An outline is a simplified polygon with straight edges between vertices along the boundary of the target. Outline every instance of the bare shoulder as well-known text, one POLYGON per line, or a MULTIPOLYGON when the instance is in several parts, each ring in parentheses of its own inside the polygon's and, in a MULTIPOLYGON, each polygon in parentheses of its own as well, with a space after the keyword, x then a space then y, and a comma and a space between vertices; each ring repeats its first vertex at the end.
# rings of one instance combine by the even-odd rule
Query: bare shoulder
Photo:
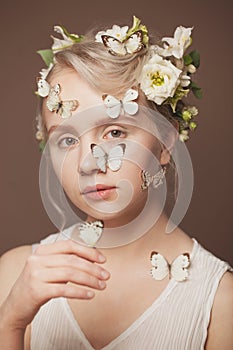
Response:
POLYGON ((230 272, 226 272, 222 278, 218 287, 215 297, 212 309, 210 322, 208 330, 208 336, 206 346, 206 350, 213 350, 221 348, 225 350, 233 350, 233 335, 232 331, 233 327, 233 274, 230 272))
POLYGON ((22 271, 24 267, 26 261, 32 250, 31 246, 21 246, 10 250, 3 254, 0 258, 0 286, 1 284, 0 293, 0 305, 4 301, 12 287, 15 282, 22 271))

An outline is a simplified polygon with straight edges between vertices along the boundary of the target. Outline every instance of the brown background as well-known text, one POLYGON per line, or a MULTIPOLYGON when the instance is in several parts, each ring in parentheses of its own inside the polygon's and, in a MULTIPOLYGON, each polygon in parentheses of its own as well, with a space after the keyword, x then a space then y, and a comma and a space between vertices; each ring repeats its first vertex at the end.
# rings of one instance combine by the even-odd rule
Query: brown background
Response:
POLYGON ((33 92, 36 88, 35 78, 40 70, 44 66, 36 50, 51 47, 51 39, 48 35, 53 34, 53 25, 62 24, 71 32, 82 34, 93 25, 103 24, 110 27, 114 24, 131 25, 132 15, 138 16, 150 29, 159 33, 163 36, 172 36, 177 25, 194 26, 193 37, 193 48, 198 49, 201 55, 201 66, 195 80, 204 90, 203 100, 196 101, 200 111, 198 118, 199 126, 192 138, 187 144, 193 161, 195 185, 191 204, 181 227, 198 240, 207 248, 220 257, 232 263, 232 235, 233 219, 232 202, 233 190, 232 186, 233 116, 232 35, 232 14, 233 4, 231 0, 218 1, 215 5, 212 0, 203 1, 185 0, 149 0, 138 1, 134 0, 98 1, 56 0, 38 1, 16 0, 6 2, 1 5, 0 20, 1 31, 0 40, 1 53, 0 58, 1 75, 0 79, 1 119, 1 200, 0 208, 1 218, 0 254, 15 246, 35 242, 52 232, 56 231, 43 208, 40 198, 38 182, 38 171, 40 156, 34 136, 34 124, 36 101, 33 92))

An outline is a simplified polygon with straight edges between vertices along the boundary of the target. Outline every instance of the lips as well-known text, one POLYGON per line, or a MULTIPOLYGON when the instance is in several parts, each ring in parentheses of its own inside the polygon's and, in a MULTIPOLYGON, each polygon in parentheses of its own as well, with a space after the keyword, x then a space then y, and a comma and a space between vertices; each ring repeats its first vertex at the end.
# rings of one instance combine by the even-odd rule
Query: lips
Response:
POLYGON ((88 186, 82 191, 82 195, 84 195, 89 198, 94 199, 106 199, 112 195, 116 190, 116 187, 114 186, 109 186, 102 184, 98 184, 94 186, 88 186))

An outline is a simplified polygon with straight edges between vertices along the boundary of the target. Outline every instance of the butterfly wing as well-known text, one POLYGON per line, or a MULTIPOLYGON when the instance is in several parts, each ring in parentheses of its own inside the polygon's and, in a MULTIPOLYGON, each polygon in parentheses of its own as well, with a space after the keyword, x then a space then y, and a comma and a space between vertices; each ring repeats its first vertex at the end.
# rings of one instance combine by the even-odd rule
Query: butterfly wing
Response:
POLYGON ((61 103, 59 95, 60 91, 60 87, 59 84, 56 84, 55 86, 51 88, 49 93, 48 98, 46 103, 49 110, 53 112, 54 111, 58 111, 61 105, 61 103))
POLYGON ((97 167, 103 172, 105 173, 106 172, 107 160, 107 155, 105 151, 99 146, 98 145, 94 145, 91 147, 92 153, 93 155, 96 160, 97 167))
POLYGON ((128 39, 124 41, 125 48, 127 52, 128 53, 130 54, 138 52, 144 47, 143 40, 143 35, 142 31, 139 30, 132 34, 128 39))
POLYGON ((120 115, 121 107, 121 101, 120 101, 113 96, 111 95, 107 95, 103 97, 105 106, 107 107, 107 112, 108 116, 114 119, 118 117, 120 115))
POLYGON ((143 190, 147 189, 153 180, 152 176, 151 175, 148 171, 143 170, 141 174, 142 179, 143 181, 141 187, 143 190))
POLYGON ((165 278, 169 273, 169 266, 166 259, 160 254, 156 252, 152 252, 151 255, 151 265, 152 263, 151 273, 152 277, 156 280, 161 280, 165 278))
POLYGON ((117 171, 120 169, 122 162, 122 158, 124 154, 125 146, 124 144, 120 144, 110 149, 108 156, 107 163, 107 164, 109 168, 113 171, 117 171))
POLYGON ((134 103, 133 101, 138 98, 138 91, 134 89, 129 89, 126 93, 122 101, 123 107, 125 112, 131 115, 133 115, 137 113, 138 109, 138 105, 135 101, 134 103))
POLYGON ((50 87, 49 83, 44 79, 40 78, 37 79, 38 92, 39 96, 43 97, 47 97, 49 95, 50 87))
POLYGON ((106 35, 102 35, 101 37, 104 44, 107 48, 109 48, 110 53, 114 55, 118 55, 122 56, 126 54, 127 52, 124 43, 123 43, 117 39, 111 36, 106 35))
POLYGON ((71 100, 67 101, 61 101, 60 104, 60 108, 58 110, 58 114, 63 118, 67 118, 71 117, 72 113, 72 111, 76 110, 76 109, 78 106, 78 101, 76 100, 71 100))
POLYGON ((187 278, 189 274, 188 269, 190 265, 190 258, 188 253, 185 253, 180 255, 172 262, 171 266, 171 270, 170 272, 172 277, 177 281, 183 281, 187 278))
POLYGON ((80 233, 80 236, 83 241, 90 246, 94 246, 100 238, 102 234, 103 229, 103 225, 101 221, 97 221, 92 223, 87 223, 81 224, 79 229, 80 233))

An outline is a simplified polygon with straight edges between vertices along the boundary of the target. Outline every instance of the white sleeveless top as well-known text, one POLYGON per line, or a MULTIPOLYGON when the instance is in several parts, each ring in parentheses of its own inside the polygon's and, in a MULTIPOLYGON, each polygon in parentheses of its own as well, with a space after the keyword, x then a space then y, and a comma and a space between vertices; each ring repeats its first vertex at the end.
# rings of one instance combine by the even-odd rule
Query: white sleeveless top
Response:
MULTIPOLYGON (((207 330, 209 323, 211 310, 215 294, 220 281, 224 273, 228 270, 232 270, 228 263, 219 259, 206 250, 194 239, 194 246, 190 257, 191 263, 188 280, 182 282, 178 282, 171 278, 166 288, 148 309, 119 336, 101 349, 104 350, 203 350, 207 337, 207 330)), ((51 300, 42 306, 32 322, 31 339, 31 350, 94 350, 82 331, 74 317, 67 301, 64 297, 51 300)), ((41 245, 53 242, 58 238, 60 241, 60 236, 56 235, 52 235, 41 241, 41 245)))

